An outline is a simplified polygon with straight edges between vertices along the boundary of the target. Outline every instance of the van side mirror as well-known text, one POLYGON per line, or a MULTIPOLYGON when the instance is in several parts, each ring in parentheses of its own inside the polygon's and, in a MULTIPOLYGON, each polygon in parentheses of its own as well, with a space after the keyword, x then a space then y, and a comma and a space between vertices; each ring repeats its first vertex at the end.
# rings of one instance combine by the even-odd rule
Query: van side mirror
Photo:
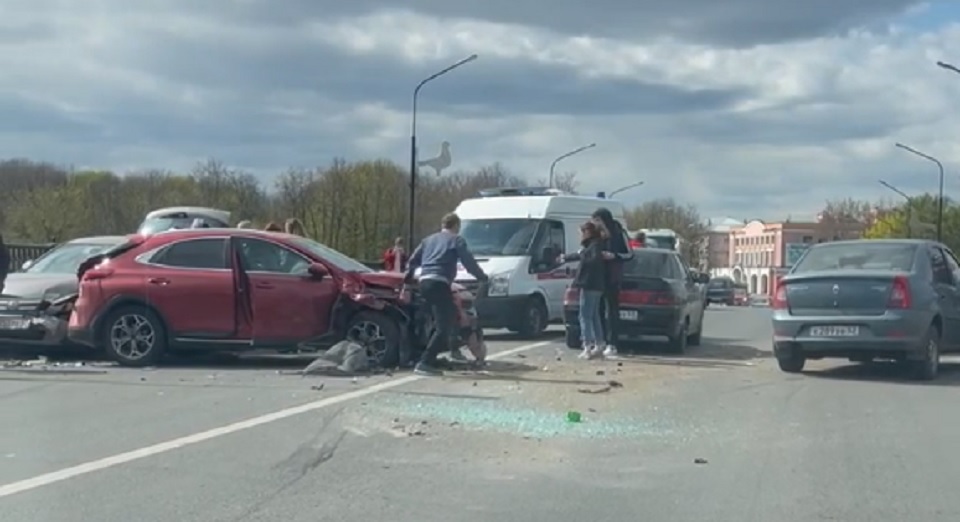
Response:
POLYGON ((308 268, 308 273, 314 278, 319 280, 329 275, 330 273, 326 266, 320 263, 312 263, 308 268))
POLYGON ((22 264, 21 269, 22 271, 26 271, 34 265, 34 261, 31 259, 32 260, 27 260, 22 264))

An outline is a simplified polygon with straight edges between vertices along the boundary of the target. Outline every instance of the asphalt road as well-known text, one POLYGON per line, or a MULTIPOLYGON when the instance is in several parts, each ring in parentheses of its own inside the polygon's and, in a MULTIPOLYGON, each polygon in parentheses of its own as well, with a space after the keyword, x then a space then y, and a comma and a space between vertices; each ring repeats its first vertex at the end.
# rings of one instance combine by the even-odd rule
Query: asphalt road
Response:
POLYGON ((960 438, 960 424, 950 420, 960 371, 949 362, 941 379, 926 385, 905 380, 893 366, 817 362, 803 375, 780 374, 768 351, 770 329, 767 309, 717 309, 708 312, 704 345, 679 358, 660 354, 656 343, 618 361, 576 361, 556 337, 537 345, 498 336, 490 348, 501 353, 488 374, 454 373, 441 380, 399 375, 365 379, 305 378, 281 373, 296 366, 256 363, 159 368, 153 371, 90 367, 0 372, 0 518, 5 522, 333 521, 356 520, 430 521, 547 520, 613 520, 754 522, 960 520, 960 497, 953 494, 960 471, 960 459, 952 444, 960 438), (568 411, 581 413, 581 423, 567 422, 568 411))

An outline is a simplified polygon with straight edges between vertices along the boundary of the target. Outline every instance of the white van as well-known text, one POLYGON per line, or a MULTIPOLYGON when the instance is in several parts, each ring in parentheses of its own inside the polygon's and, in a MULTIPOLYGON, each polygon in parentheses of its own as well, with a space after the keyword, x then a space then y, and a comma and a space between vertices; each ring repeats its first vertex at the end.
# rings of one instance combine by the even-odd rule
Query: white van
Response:
MULTIPOLYGON (((600 207, 608 208, 622 226, 624 222, 624 209, 621 203, 596 197, 568 195, 554 189, 532 188, 502 188, 481 191, 480 197, 465 200, 454 210, 462 220, 461 234, 490 280, 486 295, 477 302, 481 325, 492 328, 507 328, 528 337, 540 335, 550 322, 562 322, 564 294, 575 274, 575 263, 561 264, 556 262, 560 254, 576 252, 580 246, 580 227, 600 207)), ((456 281, 473 291, 478 287, 476 280, 460 268, 456 281)))
POLYGON ((204 207, 179 206, 159 209, 150 212, 146 215, 144 220, 138 228, 138 234, 153 234, 172 229, 183 229, 190 228, 195 219, 199 219, 208 228, 230 228, 231 213, 227 211, 204 207))

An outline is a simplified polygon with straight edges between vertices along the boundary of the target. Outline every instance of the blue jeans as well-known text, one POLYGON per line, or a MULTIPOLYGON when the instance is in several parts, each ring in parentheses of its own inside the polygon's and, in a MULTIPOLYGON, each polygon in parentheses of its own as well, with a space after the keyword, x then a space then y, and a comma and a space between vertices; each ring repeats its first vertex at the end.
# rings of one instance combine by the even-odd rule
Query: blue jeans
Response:
POLYGON ((579 300, 579 319, 581 330, 581 338, 585 346, 598 344, 604 340, 603 323, 600 311, 600 307, 603 295, 603 291, 581 290, 579 300))

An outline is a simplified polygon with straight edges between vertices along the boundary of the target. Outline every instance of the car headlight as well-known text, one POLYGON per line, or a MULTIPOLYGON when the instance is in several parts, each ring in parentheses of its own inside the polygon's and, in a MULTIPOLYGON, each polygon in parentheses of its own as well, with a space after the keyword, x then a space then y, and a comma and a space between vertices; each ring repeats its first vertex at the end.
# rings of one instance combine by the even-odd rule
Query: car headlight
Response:
POLYGON ((509 291, 509 281, 507 277, 503 276, 495 276, 490 278, 488 285, 487 294, 489 296, 507 296, 509 291))

